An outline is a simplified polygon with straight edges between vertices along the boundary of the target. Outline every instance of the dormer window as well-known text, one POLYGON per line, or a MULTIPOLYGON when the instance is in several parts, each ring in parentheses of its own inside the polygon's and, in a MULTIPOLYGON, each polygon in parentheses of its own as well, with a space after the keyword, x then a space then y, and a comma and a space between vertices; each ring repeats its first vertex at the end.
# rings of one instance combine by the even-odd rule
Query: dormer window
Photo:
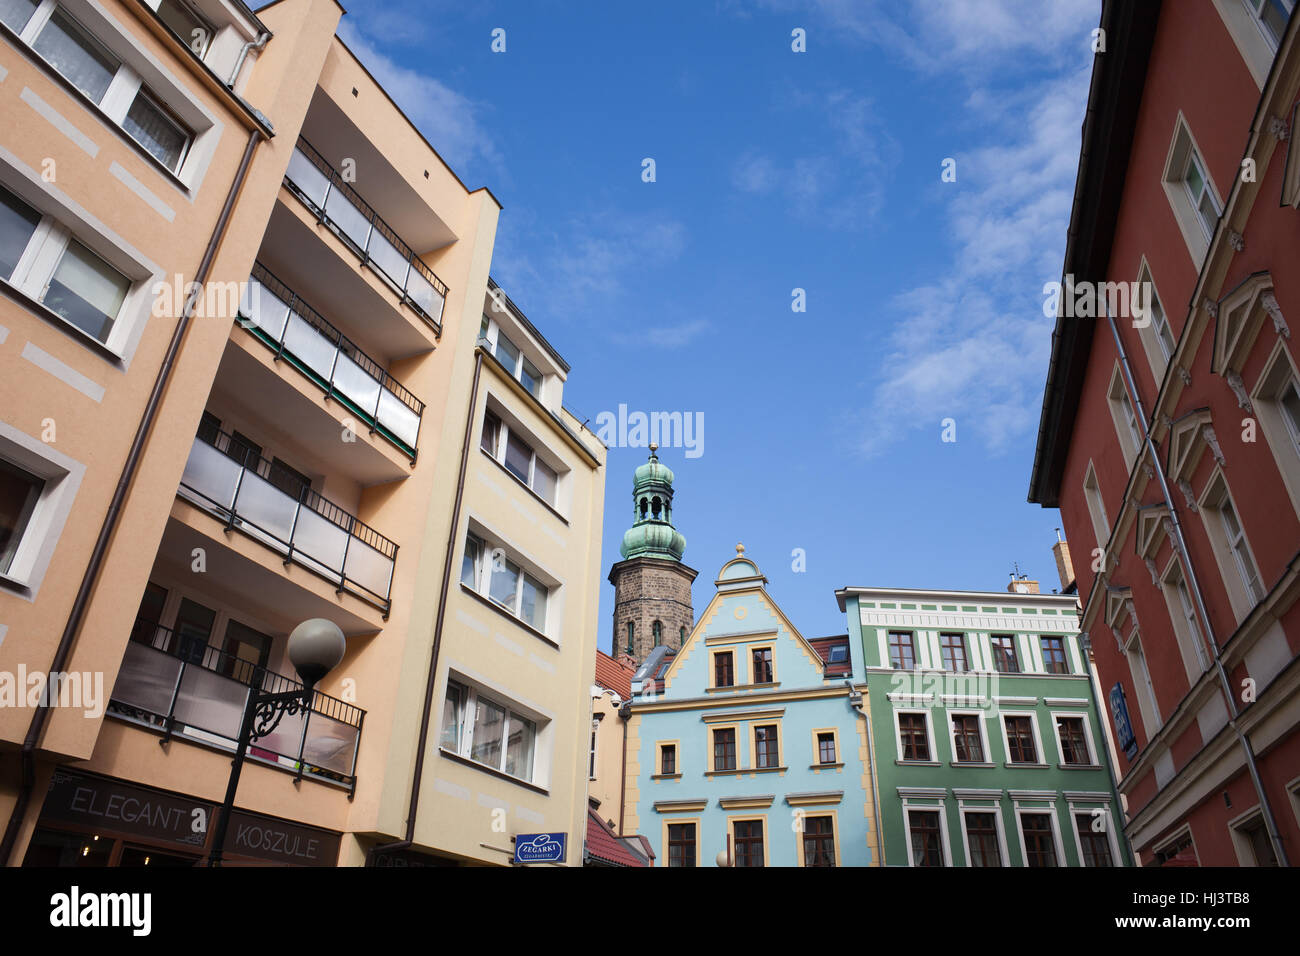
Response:
POLYGON ((498 330, 494 354, 501 363, 534 397, 540 397, 540 391, 543 379, 543 375, 537 368, 503 332, 498 330))

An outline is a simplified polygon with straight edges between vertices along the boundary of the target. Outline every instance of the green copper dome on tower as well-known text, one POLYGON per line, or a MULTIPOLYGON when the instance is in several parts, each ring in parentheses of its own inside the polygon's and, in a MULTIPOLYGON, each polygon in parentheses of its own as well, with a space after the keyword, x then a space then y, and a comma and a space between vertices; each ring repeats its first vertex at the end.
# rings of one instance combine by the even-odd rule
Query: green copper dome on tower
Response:
POLYGON ((657 459, 657 445, 651 444, 649 460, 637 468, 634 474, 634 525, 625 533, 620 549, 623 558, 651 557, 681 562, 687 540, 672 526, 672 504, 674 473, 657 459))

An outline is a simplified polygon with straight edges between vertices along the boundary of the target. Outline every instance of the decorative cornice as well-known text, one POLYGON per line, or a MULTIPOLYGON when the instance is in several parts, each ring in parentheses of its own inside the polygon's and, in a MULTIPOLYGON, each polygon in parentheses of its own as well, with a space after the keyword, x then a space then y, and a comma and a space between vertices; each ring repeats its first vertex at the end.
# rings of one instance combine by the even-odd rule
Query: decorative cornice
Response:
POLYGON ((1237 399, 1239 407, 1253 414, 1253 408, 1242 377, 1235 369, 1229 368, 1226 372, 1224 377, 1237 399))
POLYGON ((1286 141, 1289 139, 1290 131, 1289 125, 1284 118, 1276 116, 1270 116, 1267 125, 1267 132, 1276 139, 1280 141, 1286 141))
POLYGON ((1227 240, 1229 244, 1235 251, 1240 252, 1244 251, 1245 245, 1244 240, 1244 236, 1240 233, 1234 230, 1229 230, 1227 236, 1227 240))
POLYGON ((1149 556, 1143 559, 1151 577, 1153 586, 1158 590, 1162 589, 1155 563, 1149 556))
POLYGON ((765 809, 771 807, 775 797, 774 793, 765 795, 721 797, 718 801, 720 808, 729 810, 740 809, 765 809))
POLYGON ((795 793, 787 794, 785 798, 787 805, 794 807, 838 804, 842 802, 844 790, 795 793))
POLYGON ((1264 293, 1261 297, 1261 304, 1273 322, 1275 333, 1289 340, 1290 336, 1289 328, 1283 316, 1281 309, 1271 291, 1264 293))
POLYGON ((1212 425, 1206 423, 1203 427, 1203 435, 1206 442, 1216 463, 1222 466, 1226 464, 1217 436, 1212 425))
POLYGON ((653 805, 654 810, 661 813, 704 810, 708 805, 708 798, 699 798, 695 799, 689 799, 662 801, 656 801, 653 805))
POLYGON ((1185 504, 1189 511, 1195 513, 1198 509, 1193 488, 1186 479, 1180 478, 1177 482, 1177 486, 1183 495, 1185 500, 1185 504))

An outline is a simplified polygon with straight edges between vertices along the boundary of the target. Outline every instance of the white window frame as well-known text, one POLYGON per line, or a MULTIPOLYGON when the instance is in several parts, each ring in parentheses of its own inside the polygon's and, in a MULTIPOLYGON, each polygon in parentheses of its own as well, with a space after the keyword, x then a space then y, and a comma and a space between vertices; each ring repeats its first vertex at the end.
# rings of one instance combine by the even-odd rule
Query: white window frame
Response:
POLYGON ((517 552, 500 543, 499 539, 475 526, 470 526, 464 537, 460 554, 459 572, 461 586, 470 590, 499 609, 517 619, 521 625, 545 635, 551 640, 558 642, 558 638, 551 636, 559 633, 557 612, 559 584, 548 583, 548 575, 539 576, 538 571, 533 563, 520 557, 517 552), (508 608, 491 596, 491 575, 496 572, 493 567, 494 555, 499 554, 505 560, 519 567, 519 575, 516 580, 514 608, 508 608), (525 575, 546 592, 546 606, 543 626, 539 627, 522 618, 523 582, 525 575), (471 538, 479 543, 479 554, 473 565, 474 584, 468 584, 463 580, 464 560, 471 538))
POLYGON ((1251 400, 1259 426, 1277 466, 1296 513, 1300 518, 1300 431, 1290 423, 1280 401, 1282 391, 1290 385, 1300 395, 1300 374, 1283 340, 1279 337, 1251 393, 1251 400))
POLYGON ((8 570, 0 576, 0 590, 14 592, 30 602, 36 598, 65 526, 84 474, 86 466, 4 421, 0 421, 0 453, 8 462, 45 481, 44 485, 16 547, 8 570))
POLYGON ((1210 665, 1209 654, 1204 641, 1200 621, 1177 552, 1171 558, 1161 578, 1161 590, 1164 595, 1189 682, 1189 687, 1194 686, 1210 665))
POLYGON ((1064 853, 1057 811, 1054 805, 1036 807, 1015 805, 1014 811, 1016 816, 1017 830, 1019 840, 1021 867, 1028 868, 1026 847, 1023 824, 1023 815, 1027 814, 1040 815, 1044 814, 1049 817, 1058 868, 1068 867, 1068 861, 1064 853))
POLYGON ((1162 185, 1195 266, 1199 270, 1208 252, 1213 236, 1201 217, 1198 204, 1186 182, 1186 174, 1193 157, 1203 176, 1204 189, 1208 191, 1218 218, 1222 217, 1224 206, 1204 158, 1204 152, 1200 150, 1181 111, 1177 116, 1162 179, 1162 185))
POLYGON ((1038 657, 1042 662, 1042 673, 1054 676, 1066 677, 1071 676, 1079 676, 1076 672, 1071 653, 1071 643, 1067 634, 1037 634, 1035 642, 1038 657), (1060 640, 1061 648, 1064 658, 1065 674, 1060 674, 1046 669, 1046 657, 1044 642, 1050 640, 1060 640))
POLYGON ((953 765, 977 767, 994 764, 989 746, 986 723, 984 712, 978 710, 964 709, 948 709, 945 718, 947 724, 951 757, 953 765), (955 742, 955 729, 953 725, 953 718, 960 716, 973 716, 977 718, 983 759, 979 761, 962 761, 957 758, 955 742))
POLYGON ((926 764, 939 762, 939 756, 937 752, 937 743, 932 724, 931 708, 922 709, 903 707, 894 707, 893 711, 897 757, 898 761, 904 764, 926 764), (923 714, 926 720, 928 759, 924 761, 905 757, 905 751, 901 742, 901 730, 900 715, 905 713, 910 715, 923 714))
POLYGON ((172 184, 192 194, 199 186, 214 153, 223 125, 190 91, 188 87, 140 44, 139 40, 92 0, 43 0, 19 36, 25 53, 64 83, 72 85, 60 71, 36 52, 34 45, 57 8, 61 8, 107 51, 119 64, 108 88, 98 103, 77 89, 76 96, 86 108, 95 113, 143 155, 154 169, 165 171, 172 184), (175 167, 171 168, 155 157, 124 128, 124 121, 136 97, 142 90, 175 121, 179 120, 187 134, 187 142, 175 167))
POLYGON ((1163 725, 1163 719, 1158 703, 1138 628, 1133 627, 1128 638, 1124 642, 1124 654, 1128 662, 1131 678, 1137 694, 1140 713, 1143 719, 1144 727, 1149 742, 1163 725))
POLYGON ((1104 549, 1109 542, 1110 532, 1110 522, 1105 508, 1105 504, 1093 462, 1089 460, 1082 482, 1085 500, 1094 531, 1097 549, 1104 549))
POLYGON ((1049 715, 1051 719, 1058 752, 1058 764, 1063 767, 1092 768, 1100 767, 1100 757, 1093 737, 1091 724, 1087 713, 1075 711, 1051 711, 1049 715), (1064 759, 1064 748, 1059 721, 1063 719, 1080 719, 1083 725, 1089 762, 1085 764, 1075 764, 1067 763, 1064 759))
POLYGON ((1240 54, 1256 86, 1262 91, 1266 83, 1277 48, 1270 35, 1251 6, 1251 0, 1212 0, 1233 42, 1240 54))
POLYGON ((1198 506, 1207 535, 1211 541, 1222 578, 1238 622, 1244 619, 1267 593, 1258 564, 1253 555, 1240 513, 1221 468, 1216 467, 1198 501, 1198 506), (1235 541, 1231 536, 1224 510, 1225 503, 1229 506, 1236 520, 1239 531, 1235 541), (1257 594, 1252 587, 1252 578, 1258 589, 1257 594))
POLYGON ((939 814, 940 823, 939 827, 944 868, 949 868, 953 866, 946 812, 946 803, 942 801, 930 803, 912 803, 905 797, 902 808, 904 817, 904 831, 906 839, 906 850, 909 867, 915 867, 911 844, 911 825, 910 816, 913 811, 920 812, 935 812, 939 814))
POLYGON ((1167 371, 1178 341, 1153 279, 1147 259, 1144 255, 1141 260, 1137 281, 1137 286, 1144 311, 1141 319, 1133 318, 1134 326, 1137 330, 1158 390, 1167 371), (1162 334, 1162 330, 1168 332, 1168 342, 1162 334))
POLYGON ((487 323, 487 329, 481 329, 480 335, 489 343, 491 354, 523 388, 542 402, 548 390, 550 375, 537 364, 517 342, 517 337, 503 330, 500 323, 485 312, 482 317, 487 323), (518 354, 511 368, 497 353, 499 340, 503 335, 518 354), (525 360, 536 371, 538 384, 536 392, 532 392, 524 382, 522 374, 525 360))
POLYGON ((539 454, 538 447, 545 447, 531 432, 513 422, 497 403, 490 403, 486 406, 480 425, 480 450, 491 457, 538 498, 559 513, 567 482, 568 470, 553 454, 539 454), (528 476, 526 480, 519 477, 506 464, 506 452, 511 433, 530 450, 528 476), (549 500, 534 487, 537 474, 537 464, 540 460, 554 475, 554 500, 549 500), (497 419, 499 426, 495 450, 490 452, 483 447, 482 441, 486 428, 486 422, 489 413, 497 419))
MULTIPOLYGON (((973 868, 966 818, 969 814, 992 814, 994 818, 999 852, 999 864, 1002 869, 1010 866, 1009 852, 1007 846, 1001 805, 985 806, 969 806, 959 800, 960 827, 966 868, 973 868)), ((910 831, 909 833, 909 853, 910 851, 910 831)))
POLYGON ((1012 764, 1016 767, 1031 767, 1048 766, 1039 728, 1036 711, 1014 710, 999 709, 998 714, 998 719, 1004 747, 1004 764, 1012 764), (1036 752, 1036 761, 1031 764, 1010 760, 1009 735, 1007 731, 1006 717, 1030 717, 1036 752))
MULTIPOLYGON (((542 731, 545 720, 517 704, 509 698, 492 690, 481 691, 477 685, 457 676, 449 676, 444 692, 444 702, 450 684, 454 683, 462 688, 465 692, 461 705, 462 710, 459 722, 459 738, 455 752, 459 756, 474 763, 527 783, 540 785, 538 769, 541 758, 542 731), (502 724, 500 766, 494 767, 472 757, 474 730, 473 721, 479 696, 506 712, 506 717, 502 724), (515 717, 526 720, 533 725, 532 755, 532 766, 527 778, 512 774, 505 770, 512 721, 515 717)), ((439 745, 443 746, 441 742, 443 728, 439 726, 439 745)))
POLYGON ((1116 362, 1107 392, 1107 400, 1119 442, 1123 451, 1127 468, 1130 472, 1136 463, 1138 453, 1142 446, 1142 433, 1138 422, 1137 413, 1130 397, 1118 362, 1116 362))
POLYGON ((1266 839, 1271 840, 1260 804, 1256 805, 1229 820, 1227 825, 1230 837, 1240 866, 1254 868, 1259 867, 1250 838, 1242 832, 1244 826, 1257 820, 1264 829, 1266 839))
POLYGON ((1115 823, 1108 803, 1090 803, 1081 801, 1067 800, 1067 808, 1075 841, 1078 864, 1079 868, 1086 868, 1085 856, 1082 847, 1082 839, 1076 814, 1086 814, 1091 818, 1095 810, 1102 810, 1105 816, 1105 831, 1111 854, 1113 868, 1121 868, 1124 864, 1116 835, 1115 823))

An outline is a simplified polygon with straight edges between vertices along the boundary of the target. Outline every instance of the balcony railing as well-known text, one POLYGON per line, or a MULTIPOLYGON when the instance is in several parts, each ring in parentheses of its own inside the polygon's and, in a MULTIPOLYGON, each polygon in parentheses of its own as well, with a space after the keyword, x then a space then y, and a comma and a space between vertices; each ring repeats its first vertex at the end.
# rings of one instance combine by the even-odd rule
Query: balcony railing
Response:
POLYGON ((286 184, 311 210, 320 222, 328 224, 358 256, 391 284, 407 303, 414 307, 439 332, 447 287, 377 213, 305 139, 300 138, 290 159, 286 175, 286 184))
POLYGON ((285 358, 326 392, 327 398, 336 398, 413 460, 416 456, 417 442, 424 404, 388 374, 381 365, 365 353, 258 262, 254 268, 240 307, 240 323, 276 353, 276 359, 285 358))
POLYGON ((226 522, 228 530, 240 530, 283 555, 286 563, 293 562, 335 583, 339 592, 346 590, 389 614, 391 581, 398 545, 304 484, 301 480, 258 455, 228 433, 205 429, 195 439, 177 493, 226 522))
MULTIPOLYGON (((115 715, 156 728, 168 739, 175 735, 235 750, 247 700, 253 687, 270 692, 286 692, 303 688, 301 683, 208 645, 205 635, 186 635, 144 620, 137 621, 110 698, 109 709, 115 715)), ((300 779, 304 774, 341 783, 354 790, 357 753, 365 711, 316 690, 310 712, 284 716, 272 733, 251 743, 249 757, 293 771, 300 779)))

